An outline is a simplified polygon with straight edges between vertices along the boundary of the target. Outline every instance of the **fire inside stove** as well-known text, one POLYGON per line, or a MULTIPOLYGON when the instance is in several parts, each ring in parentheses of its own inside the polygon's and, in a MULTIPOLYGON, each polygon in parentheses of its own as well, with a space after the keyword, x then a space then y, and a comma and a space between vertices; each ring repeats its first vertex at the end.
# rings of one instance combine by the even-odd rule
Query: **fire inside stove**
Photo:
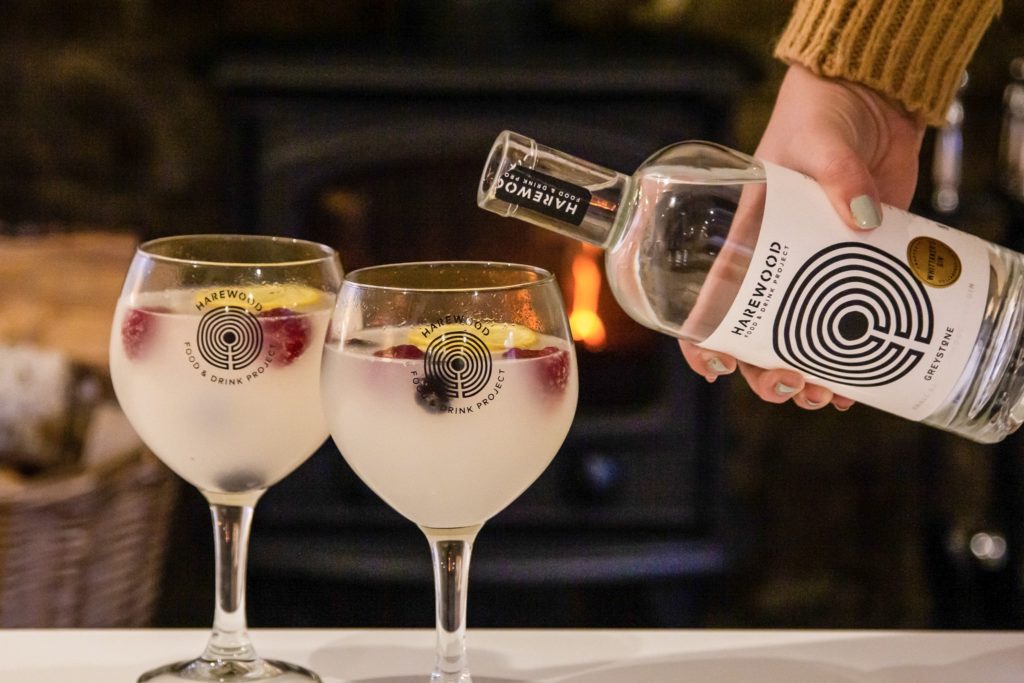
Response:
POLYGON ((572 295, 569 317, 570 328, 574 339, 584 345, 588 350, 599 351, 604 347, 607 338, 605 327, 598 310, 602 284, 602 272, 599 262, 601 251, 596 247, 584 243, 580 245, 580 250, 573 258, 571 269, 572 279, 571 283, 572 295))

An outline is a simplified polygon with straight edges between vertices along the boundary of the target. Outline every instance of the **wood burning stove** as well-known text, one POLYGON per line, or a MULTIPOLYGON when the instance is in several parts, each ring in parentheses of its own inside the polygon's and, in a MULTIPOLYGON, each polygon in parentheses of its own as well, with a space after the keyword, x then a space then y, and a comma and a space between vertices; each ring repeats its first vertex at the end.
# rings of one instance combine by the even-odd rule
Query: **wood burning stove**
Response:
MULTIPOLYGON (((625 316, 601 281, 600 254, 538 229, 499 219, 476 208, 475 189, 494 135, 508 127, 628 173, 651 151, 682 138, 703 138, 728 142, 735 98, 755 77, 746 61, 681 49, 655 54, 588 52, 584 45, 531 47, 492 55, 416 54, 246 52, 219 61, 211 76, 222 99, 228 133, 229 201, 239 231, 296 235, 338 247, 347 270, 384 262, 462 258, 514 261, 543 266, 557 273, 569 307, 586 311, 605 336, 578 340, 582 396, 574 427, 551 467, 516 503, 486 524, 475 546, 470 623, 476 626, 684 626, 699 623, 702 587, 727 568, 726 513, 718 474, 727 445, 716 389, 685 369, 675 341, 640 327, 625 316)), ((250 563, 251 621, 254 625, 428 625, 432 618, 430 565, 421 533, 366 490, 329 443, 294 474, 270 490, 259 505, 250 563)))

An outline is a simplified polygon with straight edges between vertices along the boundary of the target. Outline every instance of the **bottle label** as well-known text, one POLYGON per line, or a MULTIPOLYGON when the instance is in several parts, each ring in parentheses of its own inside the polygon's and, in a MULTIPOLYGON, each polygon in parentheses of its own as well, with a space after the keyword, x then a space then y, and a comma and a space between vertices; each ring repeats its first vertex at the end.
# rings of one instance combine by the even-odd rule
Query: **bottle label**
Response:
POLYGON ((495 194, 497 198, 512 204, 533 210, 554 219, 577 226, 581 225, 591 200, 591 194, 588 190, 540 172, 517 165, 513 165, 505 171, 496 184, 495 194))
POLYGON ((730 354, 749 363, 765 368, 788 367, 838 394, 912 420, 921 420, 935 411, 953 391, 971 355, 984 314, 990 274, 988 245, 981 239, 891 207, 885 207, 882 225, 874 230, 854 231, 839 219, 820 186, 802 174, 766 163, 767 185, 764 214, 750 266, 723 322, 700 346, 730 354))

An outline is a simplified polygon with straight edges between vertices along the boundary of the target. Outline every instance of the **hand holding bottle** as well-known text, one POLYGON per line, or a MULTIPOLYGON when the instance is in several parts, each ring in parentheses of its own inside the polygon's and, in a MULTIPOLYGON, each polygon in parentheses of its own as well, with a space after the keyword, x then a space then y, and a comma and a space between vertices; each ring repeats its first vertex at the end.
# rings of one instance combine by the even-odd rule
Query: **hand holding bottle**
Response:
MULTIPOLYGON (((918 160, 925 125, 871 89, 852 83, 819 77, 802 66, 791 65, 783 81, 773 111, 755 156, 803 173, 815 179, 823 188, 840 217, 853 229, 873 229, 880 224, 880 202, 905 209, 911 201, 917 180, 918 160)), ((781 403, 791 399, 804 409, 817 409, 832 403, 838 410, 848 409, 854 401, 806 381, 796 371, 777 369, 768 370, 738 362, 730 356, 698 347, 689 341, 679 341, 684 357, 692 369, 711 381, 738 368, 753 391, 766 402, 781 403)))
MULTIPOLYGON (((794 397, 809 409, 829 402, 840 408, 858 402, 986 444, 997 442, 1024 424, 1024 255, 888 204, 877 229, 855 229, 851 224, 875 178, 881 187, 912 188, 921 127, 852 90, 844 103, 834 90, 808 102, 796 99, 798 125, 773 124, 771 139, 787 140, 794 157, 826 160, 817 173, 828 189, 808 175, 710 142, 685 141, 655 151, 629 176, 539 143, 513 131, 503 131, 489 152, 477 193, 478 205, 604 248, 608 284, 623 310, 642 325, 699 346, 687 348, 699 373, 716 376, 741 366, 754 390, 774 391, 774 403, 794 397), (822 138, 839 156, 796 155, 809 140, 822 138), (792 387, 759 368, 789 368, 816 386, 796 379, 792 387), (853 168, 860 183, 834 168, 853 168), (822 97, 840 109, 819 106, 822 97)), ((885 198, 907 204, 909 193, 885 198)))

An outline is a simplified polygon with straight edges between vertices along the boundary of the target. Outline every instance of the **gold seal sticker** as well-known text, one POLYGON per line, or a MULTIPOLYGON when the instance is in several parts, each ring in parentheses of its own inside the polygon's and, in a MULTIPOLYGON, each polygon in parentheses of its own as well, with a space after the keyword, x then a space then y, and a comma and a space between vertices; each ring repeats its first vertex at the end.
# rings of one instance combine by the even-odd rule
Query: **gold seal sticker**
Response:
POLYGON ((909 244, 907 248, 907 255, 909 266, 916 277, 924 284, 935 287, 946 287, 956 282, 960 277, 962 270, 961 262, 957 254, 945 243, 930 237, 916 237, 909 244))

